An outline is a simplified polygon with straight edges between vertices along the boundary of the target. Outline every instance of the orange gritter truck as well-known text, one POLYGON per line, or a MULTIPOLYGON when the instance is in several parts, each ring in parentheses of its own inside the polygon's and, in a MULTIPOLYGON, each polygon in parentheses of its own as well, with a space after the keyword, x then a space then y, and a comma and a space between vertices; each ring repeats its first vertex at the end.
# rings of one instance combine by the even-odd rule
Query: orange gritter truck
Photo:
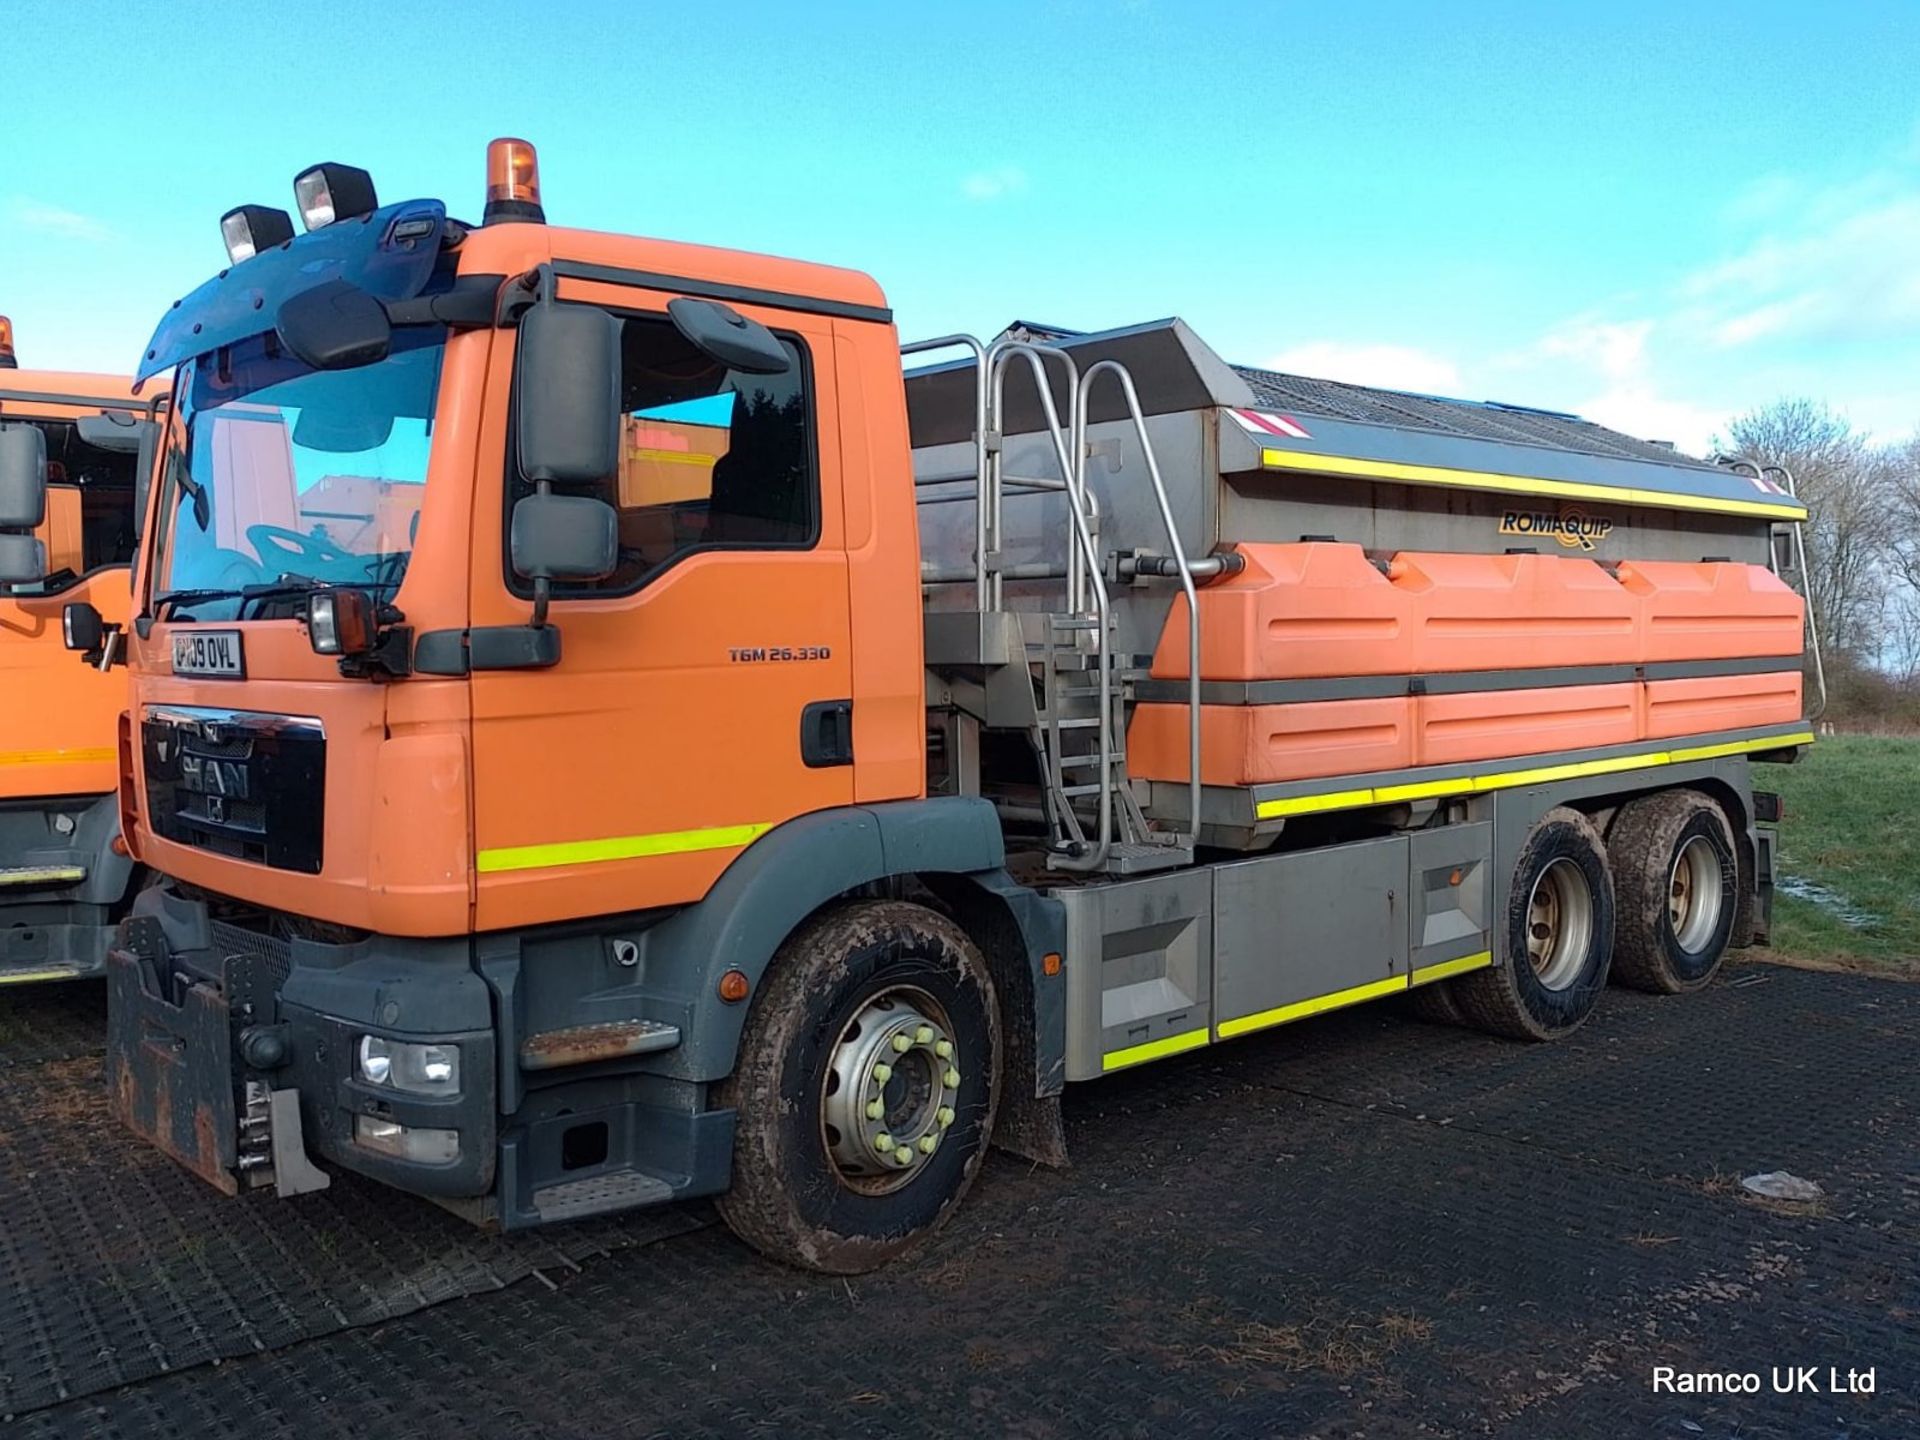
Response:
POLYGON ((1087 335, 1016 324, 990 343, 955 335, 901 348, 880 288, 848 270, 546 225, 530 146, 493 145, 483 223, 459 223, 431 199, 381 205, 365 171, 322 164, 295 179, 305 234, 279 209, 245 205, 222 219, 233 264, 167 313, 139 367, 174 392, 134 593, 120 806, 135 856, 165 879, 141 893, 109 958, 111 1101, 123 1121, 219 1188, 303 1192, 352 1170, 507 1229, 711 1194, 735 1230, 771 1256, 828 1271, 876 1266, 951 1214, 990 1143, 1062 1163, 1062 1087, 1376 997, 1507 1036, 1552 1040, 1589 1016, 1610 979, 1669 994, 1698 988, 1767 922, 1775 800, 1752 786, 1752 762, 1789 760, 1812 739, 1802 708, 1803 605, 1781 560, 1804 512, 1784 487, 1555 413, 1384 392, 1229 366, 1177 319, 1087 335))
POLYGON ((154 402, 134 398, 131 378, 19 369, 10 321, 0 316, 0 446, 13 447, 17 466, 43 479, 0 498, 0 984, 69 978, 101 972, 108 942, 135 881, 135 869, 119 836, 115 732, 125 701, 124 675, 111 673, 116 655, 88 643, 92 664, 79 664, 63 645, 64 607, 77 601, 117 623, 126 620, 140 502, 152 456, 154 402))

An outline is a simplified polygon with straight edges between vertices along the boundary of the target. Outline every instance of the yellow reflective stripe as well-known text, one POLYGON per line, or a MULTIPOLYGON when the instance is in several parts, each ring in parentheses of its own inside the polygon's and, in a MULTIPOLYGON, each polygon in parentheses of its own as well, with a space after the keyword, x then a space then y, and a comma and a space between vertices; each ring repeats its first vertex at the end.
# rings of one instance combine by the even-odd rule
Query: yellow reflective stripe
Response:
POLYGON ((1404 975, 1395 975, 1382 980, 1245 1016, 1223 1021, 1217 1027, 1219 1036, 1224 1039, 1361 1002, 1379 996, 1408 989, 1408 978, 1404 975))
POLYGON ((716 457, 702 454, 645 448, 638 448, 630 452, 636 458, 651 462, 692 465, 710 467, 716 463, 716 457))
POLYGON ((1737 742, 1676 750, 1669 752, 1674 762, 1719 758, 1732 754, 1815 743, 1815 736, 1811 731, 1773 738, 1762 742, 1737 742))
POLYGON ((1300 814, 1456 794, 1475 793, 1535 784, 1812 744, 1816 737, 1810 732, 1798 732, 1781 736, 1549 766, 1489 775, 1288 797, 1258 803, 1256 817, 1262 820, 1300 814))
POLYGON ((1386 803, 1445 796, 1469 792, 1475 787, 1472 778, 1464 778, 1381 787, 1377 787, 1372 791, 1373 803, 1386 803))
POLYGON ((481 850, 476 857, 476 869, 482 874, 745 847, 772 828, 768 823, 757 823, 695 830, 481 850))
POLYGON ((1374 803, 1375 793, 1368 788, 1320 795, 1294 797, 1263 802, 1258 808, 1258 816, 1264 819, 1333 809, 1348 808, 1374 803))
POLYGON ((17 972, 0 972, 0 985, 75 978, 80 972, 70 969, 57 969, 17 972))
POLYGON ((1209 1031, 1205 1027, 1116 1051, 1102 1055, 1102 1072, 1106 1072, 1198 1048, 1209 1043, 1209 1031))
POLYGON ((1542 767, 1475 779, 1474 786, 1476 791, 1531 785, 1566 779, 1614 773, 1640 768, 1649 768, 1669 764, 1671 759, 1669 752, 1657 751, 1636 755, 1542 767))
POLYGON ((1287 469, 1533 495, 1605 500, 1613 502, 1767 517, 1784 520, 1804 520, 1808 512, 1798 504, 1777 505, 1760 502, 1676 494, 1661 491, 1600 485, 1452 468, 1370 460, 1265 447, 1260 454, 1264 468, 1287 469))
POLYGON ((0 886, 79 882, 85 879, 86 870, 79 866, 52 866, 48 867, 32 867, 0 868, 0 886))
POLYGON ((1441 980, 1462 973, 1492 965, 1492 956, 1489 950, 1452 960, 1418 968, 1412 972, 1410 985, 1416 986, 1441 980))
POLYGON ((108 762, 117 759, 114 748, 89 748, 21 751, 0 753, 0 765, 45 765, 108 762))

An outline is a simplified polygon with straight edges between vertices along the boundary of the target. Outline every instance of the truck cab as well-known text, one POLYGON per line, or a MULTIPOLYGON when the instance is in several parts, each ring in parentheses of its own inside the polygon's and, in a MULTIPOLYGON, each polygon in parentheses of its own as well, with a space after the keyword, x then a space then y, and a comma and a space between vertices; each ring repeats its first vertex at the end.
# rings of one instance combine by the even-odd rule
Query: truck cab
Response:
POLYGON ((0 316, 0 433, 16 458, 15 483, 0 522, 0 686, 8 699, 0 711, 0 985, 96 975, 103 971, 106 946, 133 884, 133 865, 119 839, 115 735, 125 700, 124 675, 103 652, 88 660, 67 651, 63 620, 68 605, 84 605, 114 628, 125 623, 146 467, 151 464, 154 400, 134 395, 129 377, 22 369, 14 359, 11 323, 0 316))

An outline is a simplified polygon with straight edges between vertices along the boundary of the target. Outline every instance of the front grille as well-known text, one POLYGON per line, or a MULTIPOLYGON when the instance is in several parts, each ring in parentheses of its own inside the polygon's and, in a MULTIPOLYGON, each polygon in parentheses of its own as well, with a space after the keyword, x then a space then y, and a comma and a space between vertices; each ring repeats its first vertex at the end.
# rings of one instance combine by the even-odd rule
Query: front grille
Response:
POLYGON ((325 736, 318 720, 265 713, 156 705, 142 715, 141 740, 150 825, 165 840, 277 869, 319 874, 323 861, 325 736))
POLYGON ((291 967, 290 942, 282 938, 260 933, 229 922, 215 920, 210 926, 213 947, 223 959, 236 956, 246 956, 261 965, 273 975, 277 986, 286 979, 291 967))

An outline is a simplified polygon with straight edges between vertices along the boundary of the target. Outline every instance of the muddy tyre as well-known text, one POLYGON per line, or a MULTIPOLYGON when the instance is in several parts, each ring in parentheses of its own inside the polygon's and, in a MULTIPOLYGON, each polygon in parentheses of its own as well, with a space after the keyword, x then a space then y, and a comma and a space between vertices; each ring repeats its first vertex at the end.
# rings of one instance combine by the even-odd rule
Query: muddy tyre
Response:
POLYGON ((1452 980, 1453 999, 1468 1023, 1500 1036, 1539 1041, 1561 1038, 1586 1022, 1608 979, 1615 927, 1614 889, 1605 843, 1586 815, 1558 807, 1541 818, 1525 841, 1511 878, 1504 928, 1496 938, 1500 964, 1452 980))
POLYGON ((716 1102, 737 1112, 731 1188, 716 1204, 734 1233, 773 1259, 818 1272, 859 1273, 882 1265, 946 1222, 973 1181, 991 1133, 998 1099, 1002 1044, 992 976, 978 948, 948 919, 919 905, 889 901, 852 903, 811 920, 781 947, 752 1003, 733 1074, 717 1089, 716 1102))
POLYGON ((1618 911, 1613 974, 1620 983, 1653 993, 1676 994, 1700 989, 1711 981, 1723 962, 1737 921, 1739 871, 1730 823, 1718 804, 1699 791, 1676 790, 1640 798, 1621 808, 1608 831, 1608 847, 1614 869, 1618 911))
POLYGON ((1446 980, 1419 986, 1410 991, 1405 1002, 1407 1010, 1418 1019, 1435 1024, 1464 1025, 1470 1023, 1462 1012, 1453 988, 1455 981, 1446 980))

